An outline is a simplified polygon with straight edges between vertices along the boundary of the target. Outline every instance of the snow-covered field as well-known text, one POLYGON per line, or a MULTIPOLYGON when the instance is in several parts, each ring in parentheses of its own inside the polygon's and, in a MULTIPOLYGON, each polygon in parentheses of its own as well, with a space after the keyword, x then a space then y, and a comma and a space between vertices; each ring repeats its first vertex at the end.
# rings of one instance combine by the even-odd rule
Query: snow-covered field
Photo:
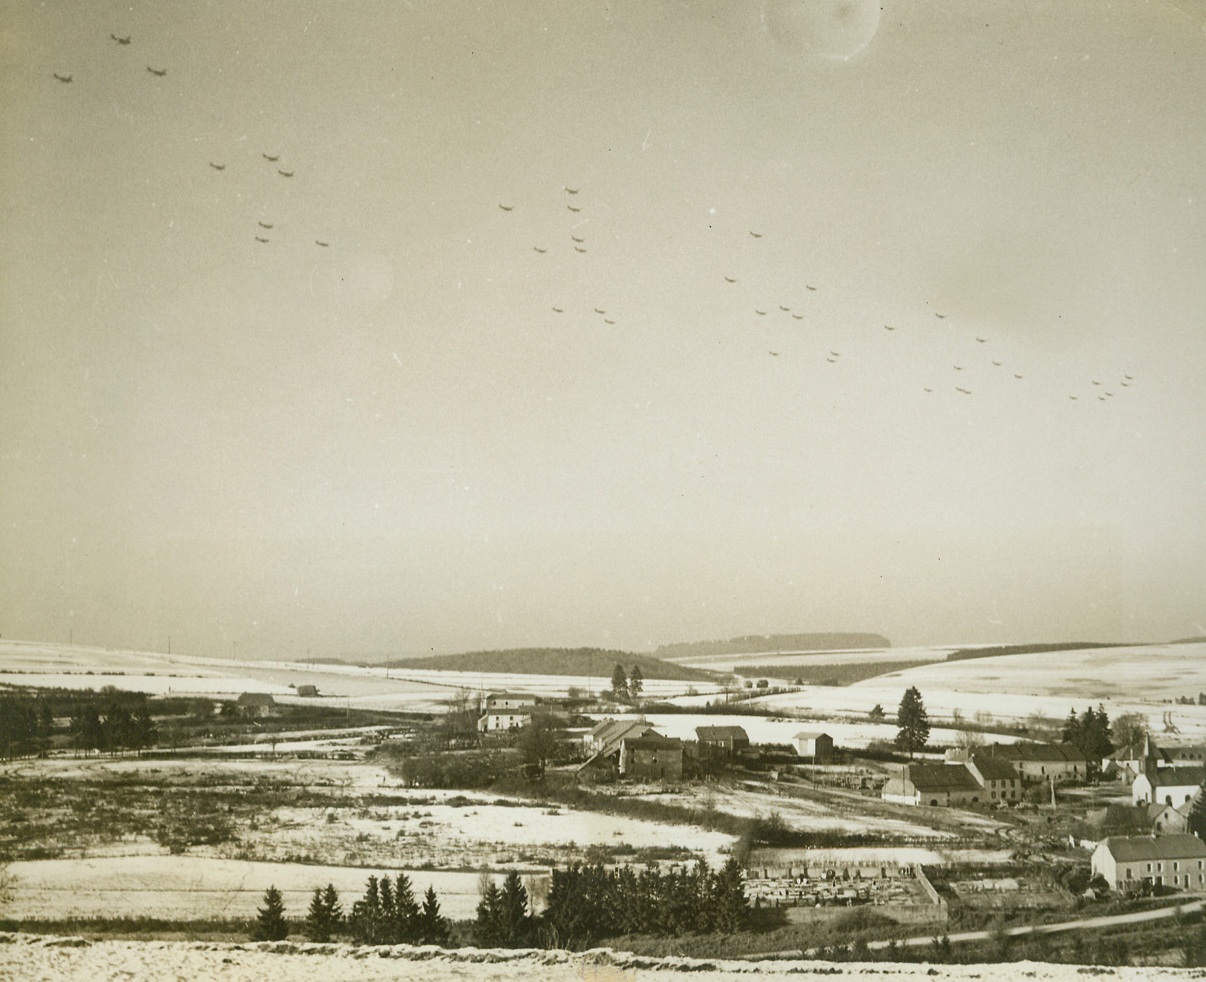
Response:
POLYGON ((941 661, 950 653, 961 648, 979 647, 974 645, 822 650, 801 650, 765 651, 712 655, 668 657, 663 660, 688 667, 731 673, 739 667, 763 665, 787 665, 804 667, 814 665, 872 663, 880 662, 941 661))
MULTIPOLYGON (((91 943, 20 935, 0 935, 0 977, 94 982, 99 979, 221 979, 231 982, 260 982, 267 978, 297 982, 430 982, 439 978, 470 982, 660 982, 688 978, 702 982, 737 982, 750 979, 782 980, 812 976, 903 980, 957 979, 1008 982, 1022 978, 1042 982, 1069 982, 1084 976, 1079 966, 1021 962, 998 965, 941 965, 878 962, 838 964, 790 960, 760 962, 637 957, 602 948, 585 952, 463 949, 454 951, 406 947, 375 949, 287 942, 251 944, 109 941, 91 943)), ((1114 968, 1098 970, 1121 982, 1181 980, 1190 977, 1184 970, 1157 968, 1114 968)))
POLYGON ((805 686, 800 691, 754 699, 753 704, 787 713, 808 712, 819 716, 866 712, 877 702, 892 714, 906 688, 916 685, 932 720, 952 717, 956 711, 969 721, 979 713, 998 721, 1019 722, 1037 713, 1058 723, 1074 708, 1079 712, 1101 702, 1112 717, 1131 711, 1146 714, 1154 734, 1169 742, 1206 742, 1206 706, 1175 704, 1174 699, 1206 691, 1206 642, 1193 644, 1136 646, 1000 656, 924 665, 868 679, 845 687, 805 686), (1177 732, 1166 730, 1166 713, 1177 732))
MULTIPOLYGON (((196 856, 154 855, 42 860, 11 863, 10 872, 17 878, 12 900, 5 908, 7 918, 154 917, 170 920, 254 917, 267 888, 274 885, 282 891, 288 916, 303 917, 314 888, 333 883, 347 906, 364 893, 368 875, 397 874, 398 868, 371 869, 284 863, 252 862, 196 856)), ((406 870, 418 895, 433 886, 445 915, 457 919, 473 918, 479 898, 477 872, 406 870)), ((536 874, 538 879, 547 879, 547 874, 536 874)))

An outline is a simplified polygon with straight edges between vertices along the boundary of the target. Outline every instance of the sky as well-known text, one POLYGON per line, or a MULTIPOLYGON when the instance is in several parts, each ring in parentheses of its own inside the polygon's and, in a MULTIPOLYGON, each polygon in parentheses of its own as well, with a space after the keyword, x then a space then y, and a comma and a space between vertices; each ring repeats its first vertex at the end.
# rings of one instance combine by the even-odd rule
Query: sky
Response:
POLYGON ((395 0, 157 3, 0 2, 0 636, 218 655, 296 657, 586 645, 641 650, 676 641, 776 632, 870 631, 899 645, 1072 640, 1164 640, 1206 633, 1206 213, 1206 5, 1198 0, 743 0, 480 3, 395 0))

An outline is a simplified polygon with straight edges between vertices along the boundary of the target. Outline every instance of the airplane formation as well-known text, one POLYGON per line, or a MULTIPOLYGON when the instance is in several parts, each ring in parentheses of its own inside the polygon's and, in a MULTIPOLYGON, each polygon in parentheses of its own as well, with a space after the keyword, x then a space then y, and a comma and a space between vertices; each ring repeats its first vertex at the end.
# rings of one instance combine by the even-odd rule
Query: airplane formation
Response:
MULTIPOLYGON (((133 35, 128 33, 123 35, 111 32, 107 38, 121 48, 126 48, 132 45, 133 35)), ((147 64, 144 71, 157 79, 165 78, 169 71, 169 66, 159 67, 147 64)), ((75 72, 69 73, 56 71, 50 74, 58 83, 67 84, 73 83, 75 72)), ((208 165, 215 173, 222 173, 228 170, 228 162, 209 160, 208 165)), ((280 154, 261 151, 260 156, 269 164, 276 164, 281 158, 280 154)), ((286 169, 278 168, 276 172, 282 178, 293 178, 297 172, 295 168, 286 169)), ((261 244, 268 244, 271 240, 268 236, 253 234, 254 241, 261 244)), ((327 249, 331 244, 327 239, 314 239, 315 245, 327 249)), ((277 223, 257 222, 259 229, 272 230, 277 223)))

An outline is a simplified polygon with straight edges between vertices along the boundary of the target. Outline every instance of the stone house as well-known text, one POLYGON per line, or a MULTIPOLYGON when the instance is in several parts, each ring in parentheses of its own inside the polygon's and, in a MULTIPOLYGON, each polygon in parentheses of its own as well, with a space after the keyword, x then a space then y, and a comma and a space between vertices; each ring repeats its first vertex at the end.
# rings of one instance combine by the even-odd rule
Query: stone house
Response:
POLYGON ((683 772, 683 748, 681 740, 662 736, 650 730, 645 735, 623 738, 620 744, 618 769, 620 777, 639 780, 681 780, 683 772))
POLYGON ((916 764, 904 765, 899 776, 891 778, 885 783, 881 793, 882 799, 887 802, 913 805, 942 806, 961 804, 979 803, 985 792, 965 763, 942 764, 916 764))
POLYGON ((731 757, 740 751, 750 747, 750 739, 742 726, 700 726, 696 728, 697 741, 702 755, 711 754, 731 757))
POLYGON ((1091 857, 1092 875, 1101 875, 1114 891, 1124 892, 1139 889, 1143 886, 1168 886, 1197 891, 1206 890, 1206 842, 1186 833, 1158 836, 1111 836, 1099 843, 1091 857))
POLYGON ((1020 742, 1012 744, 994 744, 981 753, 1008 761, 1019 774, 1023 783, 1051 782, 1057 784, 1069 781, 1084 781, 1087 776, 1087 759, 1080 749, 1070 744, 1054 744, 1020 742))
POLYGON ((1137 776, 1132 785, 1132 799, 1135 804, 1150 803, 1161 803, 1176 806, 1192 800, 1206 779, 1206 771, 1203 767, 1183 766, 1164 767, 1151 774, 1143 773, 1137 776))

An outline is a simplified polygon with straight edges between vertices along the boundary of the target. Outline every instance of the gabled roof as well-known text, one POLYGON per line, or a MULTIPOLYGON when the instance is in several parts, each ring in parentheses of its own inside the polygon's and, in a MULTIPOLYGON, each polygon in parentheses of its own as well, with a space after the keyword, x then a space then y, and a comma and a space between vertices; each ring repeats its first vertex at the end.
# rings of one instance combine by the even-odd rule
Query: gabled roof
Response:
POLYGON ((272 695, 267 693, 251 692, 245 692, 240 694, 237 700, 237 704, 243 706, 273 706, 275 703, 272 695))
POLYGON ((1086 758, 1080 749, 1070 744, 1051 744, 1020 742, 1012 744, 997 744, 992 748, 991 755, 1010 761, 1037 763, 1071 763, 1082 764, 1086 763, 1086 758))
POLYGON ((1105 839, 1102 843, 1116 861, 1120 862, 1171 859, 1206 858, 1206 843, 1191 834, 1175 834, 1159 836, 1115 836, 1105 839))
POLYGON ((696 730, 697 738, 701 741, 728 740, 749 740, 748 735, 742 726, 698 726, 696 730))
POLYGON ((1153 774, 1147 776, 1153 788, 1164 787, 1179 787, 1203 784, 1206 779, 1206 768, 1191 766, 1173 766, 1159 769, 1153 774))
POLYGON ((981 791, 980 785, 964 764, 915 764, 909 766, 908 779, 918 791, 924 793, 932 791, 981 791))
POLYGON ((615 752, 623 739, 634 739, 652 732, 652 727, 648 724, 639 720, 609 720, 591 730, 592 739, 599 745, 599 752, 605 755, 615 752))
POLYGON ((972 755, 972 761, 979 772, 985 780, 1018 780, 1019 776, 1009 761, 986 755, 972 755))
POLYGON ((829 734, 818 731, 802 731, 794 735, 793 739, 798 740, 814 740, 823 737, 829 737, 829 734))

